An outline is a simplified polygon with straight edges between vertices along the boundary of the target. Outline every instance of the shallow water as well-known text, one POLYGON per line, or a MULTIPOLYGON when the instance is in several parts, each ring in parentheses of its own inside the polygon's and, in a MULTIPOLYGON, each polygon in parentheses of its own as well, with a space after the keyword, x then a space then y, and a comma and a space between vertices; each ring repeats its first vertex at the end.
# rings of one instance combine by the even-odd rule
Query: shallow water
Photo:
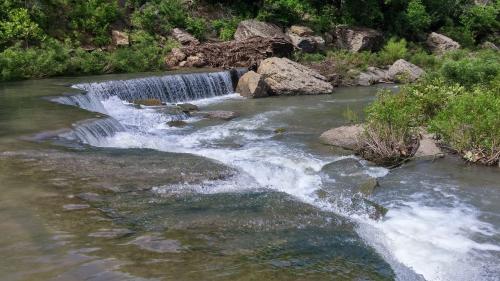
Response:
POLYGON ((96 99, 98 113, 50 102, 42 97, 60 95, 72 91, 67 85, 96 80, 113 80, 131 78, 127 75, 47 80, 0 84, 0 166, 1 209, 0 214, 0 250, 10 254, 0 261, 0 275, 6 280, 138 280, 142 279, 181 280, 497 280, 500 273, 500 190, 498 169, 470 166, 451 156, 439 160, 414 162, 391 171, 360 161, 354 174, 343 167, 343 159, 354 158, 349 152, 336 150, 319 144, 317 138, 324 130, 348 123, 342 112, 349 108, 362 116, 362 108, 374 99, 377 88, 347 88, 328 96, 288 97, 248 100, 232 94, 191 101, 204 110, 230 110, 239 112, 242 116, 230 121, 207 120, 197 116, 185 117, 188 127, 171 128, 165 123, 174 117, 161 108, 138 108, 113 95, 96 99), (380 185, 369 198, 390 210, 382 220, 372 220, 373 206, 358 203, 353 184, 370 177, 378 178, 380 185), (100 117, 105 113, 113 118, 81 123, 83 119, 100 117), (337 161, 340 170, 326 169, 326 165, 337 161))

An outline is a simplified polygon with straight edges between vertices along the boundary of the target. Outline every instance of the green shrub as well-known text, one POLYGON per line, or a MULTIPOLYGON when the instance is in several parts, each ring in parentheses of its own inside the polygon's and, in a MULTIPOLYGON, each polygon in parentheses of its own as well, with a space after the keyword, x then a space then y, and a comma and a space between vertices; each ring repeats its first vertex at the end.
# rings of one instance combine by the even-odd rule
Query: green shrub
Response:
POLYGON ((188 20, 188 16, 186 9, 180 0, 156 0, 154 1, 150 1, 145 4, 139 9, 135 10, 131 17, 132 25, 137 28, 145 30, 153 34, 167 35, 173 27, 187 28, 189 22, 190 28, 197 31, 199 23, 192 19, 188 20))
POLYGON ((431 23, 431 17, 427 12, 425 7, 421 0, 410 0, 410 1, 406 10, 406 18, 409 25, 411 31, 419 33, 428 29, 431 23))
POLYGON ((66 70, 66 66, 69 58, 69 50, 63 44, 54 40, 50 40, 37 47, 25 49, 18 45, 13 46, 0 53, 0 66, 1 72, 0 80, 4 81, 13 80, 33 78, 40 78, 63 74, 66 70))
POLYGON ((406 40, 404 39, 397 40, 396 38, 391 38, 379 53, 380 63, 384 65, 388 65, 393 63, 397 60, 406 58, 408 53, 407 44, 406 40))
POLYGON ((120 14, 117 2, 116 1, 96 0, 91 0, 87 1, 76 2, 72 7, 73 8, 69 15, 70 21, 69 25, 82 42, 88 41, 87 36, 92 35, 92 43, 101 46, 107 45, 111 42, 110 31, 110 24, 117 20, 120 14))
POLYGON ((430 123, 430 127, 432 131, 442 136, 445 141, 465 156, 467 160, 474 162, 480 161, 485 164, 496 165, 500 157, 500 120, 499 116, 500 110, 500 95, 496 92, 482 88, 476 88, 469 94, 465 95, 461 95, 449 102, 448 106, 437 115, 430 123))
POLYGON ((212 25, 221 40, 226 41, 232 40, 236 31, 238 25, 241 20, 240 18, 232 18, 230 19, 219 19, 212 21, 212 25))
POLYGON ((440 74, 450 83, 458 83, 466 87, 470 88, 476 85, 488 85, 497 77, 500 72, 500 60, 498 54, 493 51, 484 51, 472 57, 470 55, 462 58, 459 60, 446 60, 440 70, 440 74))
POLYGON ((439 65, 439 59, 434 55, 430 54, 425 51, 420 49, 415 51, 411 54, 409 56, 409 61, 414 64, 423 68, 431 70, 435 68, 435 67, 439 65))
POLYGON ((32 21, 29 14, 27 9, 23 8, 11 9, 13 10, 8 11, 6 20, 0 20, 0 44, 13 43, 22 40, 27 46, 29 41, 38 40, 44 39, 44 33, 38 25, 38 24, 32 21))
POLYGON ((307 2, 299 0, 264 0, 262 8, 261 8, 257 17, 259 20, 271 22, 285 26, 290 26, 290 25, 298 23, 309 8, 307 2))
POLYGON ((476 41, 474 37, 474 34, 468 29, 462 26, 445 26, 438 32, 440 32, 458 42, 464 47, 470 48, 474 47, 476 41))
POLYGON ((298 51, 294 53, 294 60, 301 62, 316 62, 323 61, 326 57, 324 54, 320 53, 306 53, 298 51))
POLYGON ((185 26, 186 30, 192 34, 194 36, 199 39, 204 39, 207 28, 207 25, 205 20, 200 18, 196 18, 188 17, 186 20, 185 26))
POLYGON ((474 5, 469 8, 460 18, 460 20, 466 30, 470 31, 476 39, 482 38, 500 29, 500 23, 498 18, 500 11, 500 2, 497 0, 495 4, 481 5, 474 5))

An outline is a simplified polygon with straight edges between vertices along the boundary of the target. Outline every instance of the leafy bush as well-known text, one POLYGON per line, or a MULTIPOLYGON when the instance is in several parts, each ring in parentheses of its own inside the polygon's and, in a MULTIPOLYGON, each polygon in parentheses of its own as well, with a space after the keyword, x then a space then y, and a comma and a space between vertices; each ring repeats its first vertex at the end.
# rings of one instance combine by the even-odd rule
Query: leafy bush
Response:
POLYGON ((321 53, 309 53, 299 52, 295 52, 294 55, 294 60, 301 62, 317 62, 322 61, 325 59, 325 55, 321 53))
POLYGON ((40 78, 63 74, 66 69, 66 64, 69 58, 69 50, 63 44, 53 40, 48 40, 39 47, 24 49, 18 44, 8 48, 1 53, 0 54, 0 67, 1 71, 0 76, 0 80, 4 81, 13 80, 33 78, 40 78))
POLYGON ((470 31, 471 34, 477 39, 482 38, 500 29, 500 23, 498 18, 500 11, 500 2, 497 0, 495 4, 481 5, 474 5, 467 10, 465 12, 460 18, 460 20, 466 30, 470 31))
POLYGON ((464 154, 467 160, 474 162, 478 161, 485 164, 494 165, 498 163, 500 156, 500 122, 499 114, 500 112, 500 95, 496 92, 482 88, 476 88, 469 94, 465 95, 461 95, 449 102, 448 106, 437 115, 430 123, 430 127, 432 131, 438 134, 455 149, 464 154))
POLYGON ((73 8, 69 16, 70 20, 70 26, 81 42, 87 41, 87 36, 91 35, 93 38, 91 42, 99 46, 103 46, 111 42, 109 25, 117 20, 120 14, 117 2, 113 1, 99 0, 90 0, 88 1, 83 1, 75 3, 72 8, 73 8))
POLYGON ((199 39, 204 39, 207 28, 207 25, 205 20, 204 19, 188 17, 186 19, 185 26, 186 30, 192 34, 194 36, 199 39))
POLYGON ((435 56, 426 52, 426 51, 419 49, 410 54, 408 58, 410 62, 423 68, 428 69, 430 70, 435 68, 439 63, 439 59, 435 56))
POLYGON ((408 50, 407 49, 407 43, 405 39, 402 39, 398 40, 395 38, 391 38, 387 43, 379 54, 380 62, 381 64, 388 65, 393 63, 397 60, 406 58, 408 50))
POLYGON ((421 0, 410 0, 410 1, 406 10, 406 18, 409 25, 411 31, 416 32, 420 32, 424 31, 428 29, 431 23, 431 17, 427 12, 425 7, 421 0))
POLYGON ((40 40, 44 37, 44 33, 38 25, 38 24, 32 21, 29 14, 27 9, 23 8, 11 9, 13 10, 8 11, 6 20, 0 20, 0 44, 14 43, 20 40, 24 41, 26 44, 30 41, 35 40, 40 40))
MULTIPOLYGON (((134 27, 145 30, 153 34, 158 34, 167 35, 173 27, 177 27, 186 28, 188 24, 188 14, 180 0, 156 0, 154 1, 150 1, 132 14, 131 20, 134 27)), ((190 25, 193 30, 197 29, 197 22, 191 20, 190 25)))
POLYGON ((488 85, 497 77, 500 72, 500 60, 497 53, 494 51, 484 51, 479 53, 474 57, 467 56, 457 60, 446 60, 440 70, 441 75, 450 83, 458 83, 470 88, 477 84, 488 85))
POLYGON ((306 1, 296 0, 264 0, 262 8, 261 8, 257 17, 259 20, 273 22, 280 25, 289 26, 298 23, 302 18, 306 11, 310 9, 306 1))
POLYGON ((219 19, 212 21, 212 25, 221 40, 228 41, 233 39, 238 25, 241 20, 240 18, 233 18, 229 19, 219 19))

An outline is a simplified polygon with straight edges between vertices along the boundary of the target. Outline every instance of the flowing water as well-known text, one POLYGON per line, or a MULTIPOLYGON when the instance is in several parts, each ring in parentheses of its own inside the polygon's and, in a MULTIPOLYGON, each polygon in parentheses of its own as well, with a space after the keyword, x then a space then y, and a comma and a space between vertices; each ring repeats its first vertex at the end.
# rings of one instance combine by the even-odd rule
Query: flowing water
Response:
POLYGON ((331 95, 270 98, 247 100, 234 93, 229 71, 140 77, 118 76, 99 77, 103 82, 95 82, 93 78, 47 80, 5 84, 1 89, 1 179, 2 199, 0 249, 11 255, 0 262, 0 273, 7 280, 141 280, 496 280, 500 280, 500 176, 497 168, 469 166, 452 156, 432 161, 414 162, 390 171, 363 161, 347 152, 318 144, 318 135, 327 129, 348 123, 343 113, 348 108, 362 116, 362 108, 374 99, 377 87, 340 89, 331 95), (209 120, 199 114, 189 115, 173 111, 171 103, 188 102, 198 105, 202 111, 230 110, 241 114, 231 121, 209 120), (380 183, 372 194, 362 197, 355 187, 375 177, 380 183), (155 107, 134 106, 131 101, 148 98, 158 98, 167 105, 155 107), (180 128, 167 125, 171 120, 183 120, 187 125, 180 128), (387 214, 380 219, 380 206, 388 208, 387 214))

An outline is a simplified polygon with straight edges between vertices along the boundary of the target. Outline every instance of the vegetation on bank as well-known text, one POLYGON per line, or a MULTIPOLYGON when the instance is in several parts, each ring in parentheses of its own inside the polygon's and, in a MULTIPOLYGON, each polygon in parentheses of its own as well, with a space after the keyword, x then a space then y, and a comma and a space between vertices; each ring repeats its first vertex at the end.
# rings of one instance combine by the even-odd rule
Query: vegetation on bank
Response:
POLYGON ((447 55, 439 61, 440 66, 428 73, 426 77, 417 83, 403 86, 397 95, 385 89, 380 92, 377 100, 367 108, 366 132, 362 140, 361 154, 382 164, 395 164, 403 159, 411 157, 415 148, 421 128, 425 128, 439 137, 443 145, 459 153, 468 161, 491 165, 498 165, 500 154, 500 57, 497 51, 484 51, 473 53, 464 53, 464 51, 457 51, 447 55))
MULTIPOLYGON (((331 31, 334 26, 344 24, 371 27, 383 31, 389 37, 405 38, 411 50, 418 50, 418 46, 429 31, 439 31, 457 40, 465 47, 472 48, 485 41, 500 44, 498 33, 499 25, 498 16, 500 1, 492 1, 487 5, 475 5, 473 0, 407 0, 389 1, 367 0, 330 1, 322 0, 262 0, 258 1, 240 0, 128 0, 124 1, 104 0, 77 1, 71 0, 6 0, 0 3, 0 81, 77 74, 95 74, 115 72, 129 72, 161 70, 164 66, 162 59, 175 44, 168 39, 169 32, 175 27, 183 28, 202 40, 206 39, 231 40, 238 24, 242 19, 253 18, 273 22, 287 28, 294 23, 309 26, 317 32, 331 31), (129 32, 131 36, 130 47, 113 48, 110 31, 115 29, 129 32)), ((389 56, 379 56, 380 61, 386 63, 401 55, 389 50, 389 56)), ((430 60, 425 52, 419 51, 414 60, 430 60)), ((369 55, 359 58, 345 58, 362 60, 369 59, 369 55)), ((339 53, 340 58, 347 55, 339 53)), ((390 41, 386 47, 391 48, 390 41)))

